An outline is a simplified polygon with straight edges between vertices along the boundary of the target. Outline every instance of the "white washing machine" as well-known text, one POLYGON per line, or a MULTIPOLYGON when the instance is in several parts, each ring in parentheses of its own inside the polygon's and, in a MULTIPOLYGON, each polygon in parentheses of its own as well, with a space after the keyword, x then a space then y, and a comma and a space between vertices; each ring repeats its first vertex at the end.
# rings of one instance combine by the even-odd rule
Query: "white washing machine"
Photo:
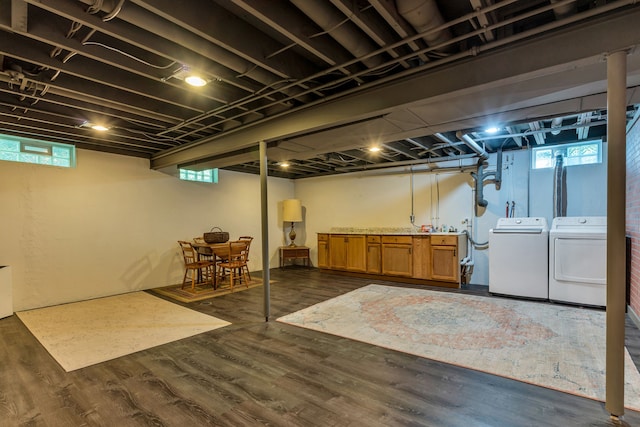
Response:
POLYGON ((495 228, 489 231, 489 293, 536 299, 548 300, 548 246, 549 230, 547 220, 541 217, 534 217, 530 218, 499 218, 495 228))
POLYGON ((549 235, 549 300, 595 306, 606 306, 606 240, 607 226, 606 217, 558 217, 553 219, 549 235))

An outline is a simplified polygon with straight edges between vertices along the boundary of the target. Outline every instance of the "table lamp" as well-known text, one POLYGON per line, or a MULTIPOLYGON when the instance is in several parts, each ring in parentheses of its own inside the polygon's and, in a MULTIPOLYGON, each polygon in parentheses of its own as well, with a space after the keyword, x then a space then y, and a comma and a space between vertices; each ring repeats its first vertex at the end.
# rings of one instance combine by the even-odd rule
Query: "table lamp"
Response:
POLYGON ((301 201, 298 199, 289 199, 283 201, 283 222, 291 222, 291 230, 289 233, 289 237, 291 242, 289 246, 294 247, 297 245, 294 242, 296 235, 294 228, 294 222, 302 222, 302 210, 301 201))

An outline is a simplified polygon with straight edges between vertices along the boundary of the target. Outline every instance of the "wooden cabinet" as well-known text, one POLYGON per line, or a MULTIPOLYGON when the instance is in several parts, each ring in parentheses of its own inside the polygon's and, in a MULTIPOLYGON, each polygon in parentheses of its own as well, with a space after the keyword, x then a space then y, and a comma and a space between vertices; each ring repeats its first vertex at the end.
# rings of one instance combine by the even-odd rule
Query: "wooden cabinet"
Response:
POLYGON ((330 266, 329 249, 330 251, 329 238, 329 234, 319 233, 318 236, 318 257, 317 264, 319 268, 329 268, 330 266))
POLYGON ((376 236, 368 235, 367 238, 367 273, 378 274, 382 273, 381 256, 381 236, 376 236))
POLYGON ((420 279, 431 279, 431 270, 430 266, 431 262, 431 249, 430 236, 413 236, 413 277, 420 279))
POLYGON ((405 276, 410 277, 413 275, 412 240, 412 236, 382 236, 382 274, 387 275, 405 276))
POLYGON ((318 267, 322 268, 383 276, 397 280, 410 279, 415 283, 435 284, 442 281, 441 286, 455 286, 460 284, 460 262, 466 255, 467 244, 466 237, 462 234, 386 235, 342 234, 318 233, 318 267))
POLYGON ((338 234, 334 235, 330 235, 329 246, 330 268, 335 269, 362 272, 366 272, 367 263, 366 252, 366 236, 362 235, 343 235, 338 234))
POLYGON ((466 254, 466 245, 462 245, 462 240, 460 235, 432 235, 430 240, 431 248, 431 278, 435 280, 452 281, 459 282, 460 278, 460 261, 466 254))

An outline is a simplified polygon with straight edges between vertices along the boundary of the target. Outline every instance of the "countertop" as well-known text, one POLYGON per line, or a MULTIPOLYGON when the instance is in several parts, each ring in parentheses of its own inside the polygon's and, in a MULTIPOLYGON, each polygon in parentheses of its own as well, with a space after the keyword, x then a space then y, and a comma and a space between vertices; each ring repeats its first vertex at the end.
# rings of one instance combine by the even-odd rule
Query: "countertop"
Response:
POLYGON ((460 231, 452 232, 422 232, 411 227, 333 227, 327 232, 320 232, 317 234, 352 234, 375 235, 406 235, 417 236, 440 235, 457 235, 464 234, 460 231))

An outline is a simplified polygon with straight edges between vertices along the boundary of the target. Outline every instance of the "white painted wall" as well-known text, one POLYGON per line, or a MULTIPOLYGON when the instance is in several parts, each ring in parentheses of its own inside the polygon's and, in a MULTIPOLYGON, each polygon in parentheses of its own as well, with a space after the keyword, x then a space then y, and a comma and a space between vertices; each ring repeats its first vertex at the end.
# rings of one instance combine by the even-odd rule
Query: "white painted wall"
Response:
MULTIPOLYGON (((467 228, 477 243, 487 243, 490 229, 495 227, 498 218, 505 216, 505 203, 515 201, 515 216, 544 216, 551 225, 553 210, 553 169, 529 171, 530 155, 529 149, 504 153, 501 190, 497 191, 493 182, 484 184, 484 197, 488 202, 488 207, 479 209, 475 215, 475 188, 469 172, 448 172, 430 173, 420 172, 418 167, 414 167, 413 180, 413 210, 416 224, 452 225, 459 230, 467 228), (471 218, 469 227, 461 223, 464 218, 471 218)), ((410 227, 410 216, 412 209, 411 173, 409 167, 392 170, 385 170, 297 180, 295 184, 296 197, 300 198, 306 213, 305 222, 297 227, 298 232, 304 228, 305 238, 298 243, 304 243, 311 248, 312 262, 317 263, 317 248, 316 233, 329 231, 333 227, 410 227)), ((568 195, 567 215, 606 215, 606 144, 603 144, 603 164, 570 167, 566 169, 568 195)), ((475 264, 471 283, 488 285, 489 249, 475 249, 471 251, 475 264)), ((496 155, 491 155, 486 171, 496 171, 496 155)))
MULTIPOLYGON (((220 170, 220 184, 212 185, 186 182, 150 169, 147 160, 78 149, 78 168, 65 169, 0 161, 0 194, 2 213, 0 224, 0 265, 12 266, 14 307, 16 311, 180 283, 184 268, 176 240, 195 237, 213 226, 220 226, 233 236, 254 235, 250 269, 261 270, 260 191, 259 176, 220 170)), ((349 174, 292 181, 275 178, 268 179, 270 266, 278 266, 278 246, 285 244, 290 224, 282 224, 282 200, 294 197, 302 199, 304 221, 296 225, 296 244, 310 246, 313 264, 317 261, 316 232, 325 232, 335 226, 374 227, 409 227, 412 208, 411 173, 407 169, 349 174)), ((529 172, 529 151, 505 153, 502 190, 496 191, 493 184, 484 185, 485 198, 490 204, 475 217, 473 180, 468 172, 422 173, 416 167, 413 176, 413 209, 416 224, 452 225, 461 230, 463 218, 472 218, 474 240, 487 242, 489 230, 504 213, 505 201, 516 200, 516 216, 545 216, 551 222, 553 170, 529 172)), ((568 198, 568 215, 606 215, 606 156, 602 165, 567 168, 568 198)), ((488 285, 488 250, 473 250, 475 265, 472 283, 488 285)), ((491 156, 487 170, 495 170, 495 156, 491 156)))
MULTIPOLYGON (((224 171, 220 171, 218 185, 187 182, 150 169, 148 160, 83 150, 77 150, 77 168, 67 169, 7 162, 0 162, 0 194, 2 210, 0 225, 0 265, 12 266, 14 307, 16 311, 180 283, 184 270, 177 240, 194 238, 214 226, 220 226, 234 238, 243 235, 254 235, 250 270, 262 270, 260 214, 260 176, 224 171)), ((294 196, 294 184, 291 180, 268 178, 269 214, 270 266, 278 266, 277 247, 283 243, 283 226, 280 220, 281 200, 294 196)))

